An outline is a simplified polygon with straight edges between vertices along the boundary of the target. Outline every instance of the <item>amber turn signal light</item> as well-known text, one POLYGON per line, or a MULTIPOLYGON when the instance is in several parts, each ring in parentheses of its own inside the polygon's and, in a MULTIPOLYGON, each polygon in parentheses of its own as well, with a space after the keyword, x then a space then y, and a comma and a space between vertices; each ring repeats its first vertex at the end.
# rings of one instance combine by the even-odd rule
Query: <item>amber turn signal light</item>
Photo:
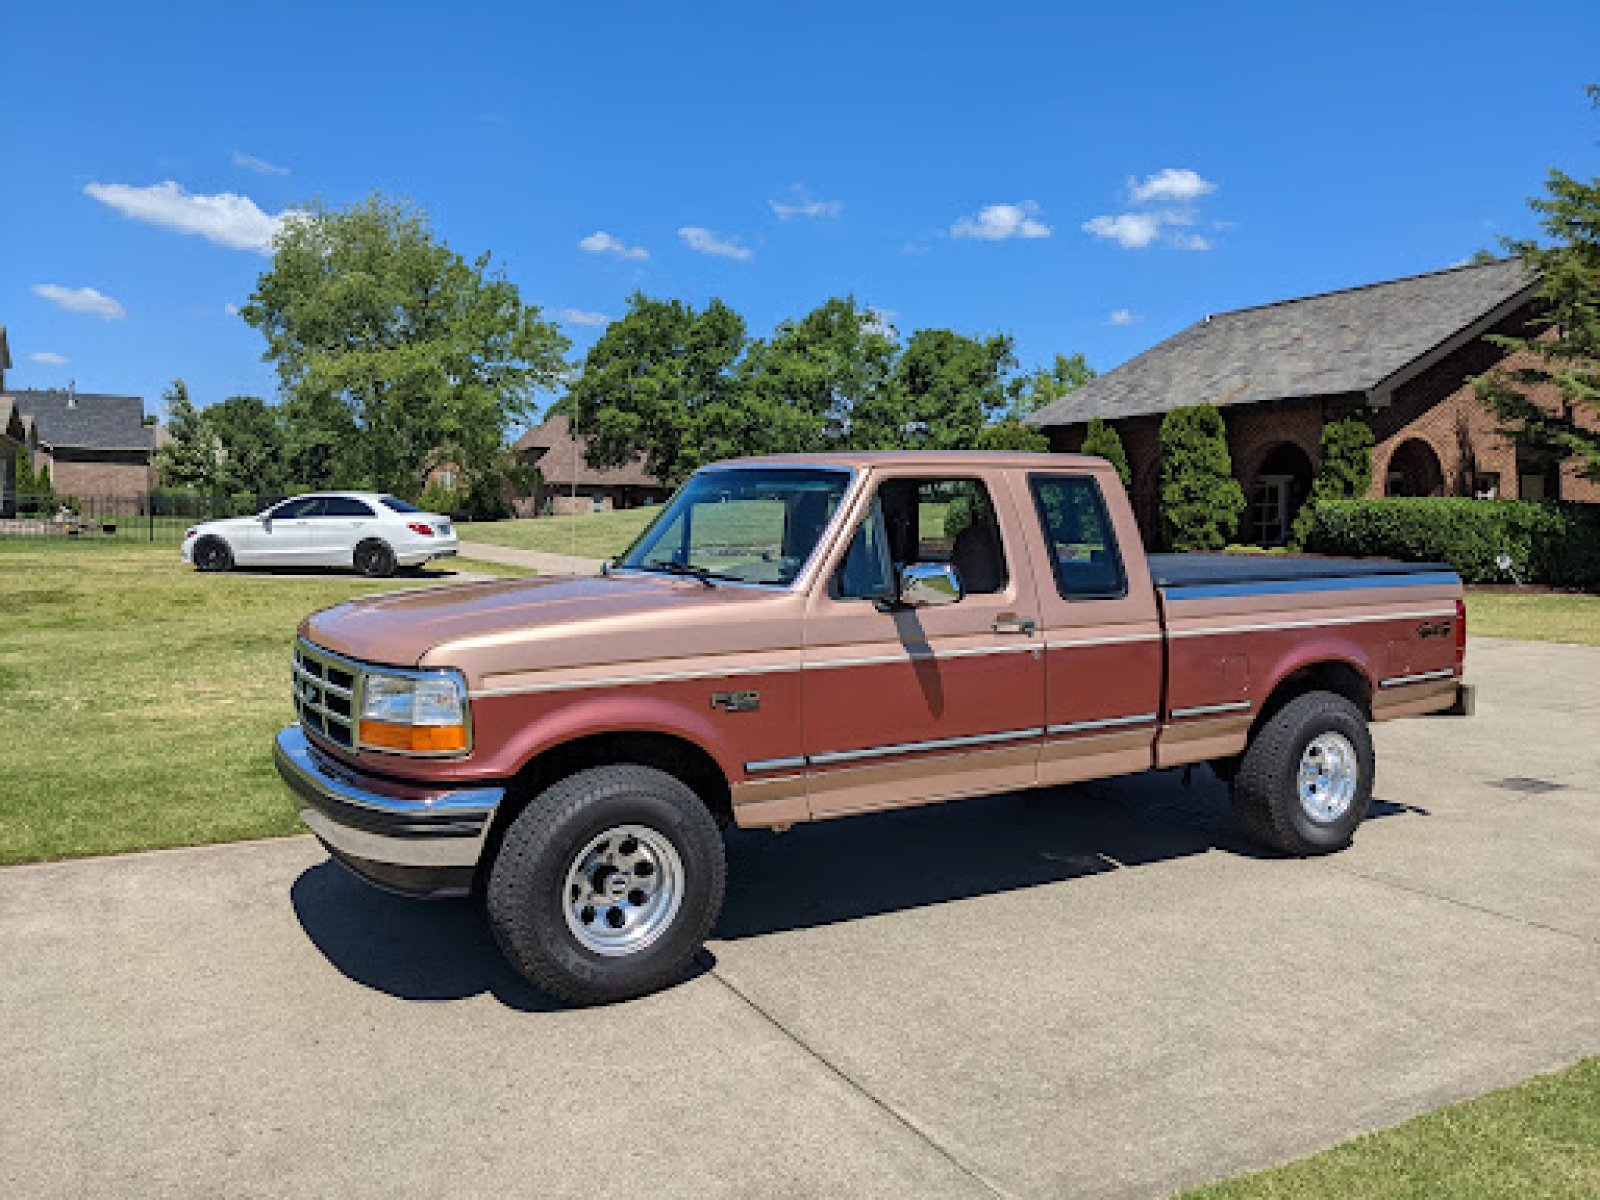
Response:
POLYGON ((359 739, 364 747, 391 750, 409 753, 457 753, 466 750, 466 731, 463 725, 407 725, 364 719, 360 723, 359 739))

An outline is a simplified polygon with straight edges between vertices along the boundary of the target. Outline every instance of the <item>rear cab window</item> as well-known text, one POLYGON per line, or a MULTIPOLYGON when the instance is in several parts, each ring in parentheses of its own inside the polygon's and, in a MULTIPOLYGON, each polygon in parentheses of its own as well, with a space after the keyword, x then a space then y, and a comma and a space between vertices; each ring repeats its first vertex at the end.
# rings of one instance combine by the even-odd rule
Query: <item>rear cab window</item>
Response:
POLYGON ((1112 599, 1126 597, 1128 589, 1126 572, 1099 484, 1093 477, 1084 475, 1031 475, 1029 481, 1058 592, 1065 600, 1112 599))

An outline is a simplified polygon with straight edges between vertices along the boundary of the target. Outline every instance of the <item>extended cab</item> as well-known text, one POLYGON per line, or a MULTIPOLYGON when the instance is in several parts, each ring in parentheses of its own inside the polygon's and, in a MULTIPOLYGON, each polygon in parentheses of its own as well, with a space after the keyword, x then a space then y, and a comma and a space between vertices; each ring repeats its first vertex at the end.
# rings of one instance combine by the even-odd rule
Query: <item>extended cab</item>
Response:
POLYGON ((531 579, 412 591, 343 603, 305 619, 292 664, 298 722, 277 735, 276 760, 310 827, 335 857, 374 884, 417 895, 484 892, 493 933, 512 963, 546 991, 578 1003, 631 997, 679 978, 715 922, 724 893, 723 825, 785 829, 796 822, 1204 762, 1230 783, 1240 823, 1253 838, 1289 856, 1327 853, 1345 847, 1369 806, 1374 765, 1368 722, 1463 706, 1464 611, 1460 579, 1446 566, 1318 559, 1145 555, 1125 491, 1105 460, 1080 456, 925 452, 786 457, 721 463, 699 470, 604 577, 531 579))

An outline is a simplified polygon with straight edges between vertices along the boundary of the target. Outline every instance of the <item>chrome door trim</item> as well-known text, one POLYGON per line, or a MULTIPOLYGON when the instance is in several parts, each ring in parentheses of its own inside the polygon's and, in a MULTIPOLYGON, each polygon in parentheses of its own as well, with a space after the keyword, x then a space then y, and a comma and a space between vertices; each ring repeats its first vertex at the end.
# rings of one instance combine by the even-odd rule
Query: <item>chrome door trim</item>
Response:
POLYGON ((1148 713, 1060 724, 1053 724, 1046 727, 1046 733, 1050 735, 1067 734, 1128 727, 1155 723, 1158 718, 1158 713, 1148 713))
POLYGON ((806 756, 793 756, 748 762, 743 765, 746 773, 752 774, 803 770, 807 764, 806 756))
POLYGON ((1044 728, 1037 726, 1030 728, 992 733, 980 734, 829 752, 808 756, 808 765, 823 766, 919 752, 966 748, 1015 742, 1041 736, 1044 728))

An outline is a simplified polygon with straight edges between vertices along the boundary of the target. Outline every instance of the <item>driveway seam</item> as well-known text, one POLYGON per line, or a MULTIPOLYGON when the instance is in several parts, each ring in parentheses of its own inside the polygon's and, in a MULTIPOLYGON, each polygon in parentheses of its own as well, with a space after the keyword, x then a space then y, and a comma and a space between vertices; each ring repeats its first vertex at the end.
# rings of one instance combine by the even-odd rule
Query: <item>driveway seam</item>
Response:
POLYGON ((876 1095, 842 1068, 831 1061, 790 1029, 774 1015, 714 967, 708 973, 803 1053, 934 1152, 990 1195, 1003 1198, 1010 1195, 963 1161, 920 1126, 896 1108, 876 1095))
POLYGON ((1600 939, 1591 936, 1510 913, 1402 882, 1387 876, 1372 874, 1329 861, 1326 866, 1330 869, 1384 886, 1391 887, 1485 915, 1496 917, 1529 928, 1551 933, 1589 945, 1600 945, 1600 939))

